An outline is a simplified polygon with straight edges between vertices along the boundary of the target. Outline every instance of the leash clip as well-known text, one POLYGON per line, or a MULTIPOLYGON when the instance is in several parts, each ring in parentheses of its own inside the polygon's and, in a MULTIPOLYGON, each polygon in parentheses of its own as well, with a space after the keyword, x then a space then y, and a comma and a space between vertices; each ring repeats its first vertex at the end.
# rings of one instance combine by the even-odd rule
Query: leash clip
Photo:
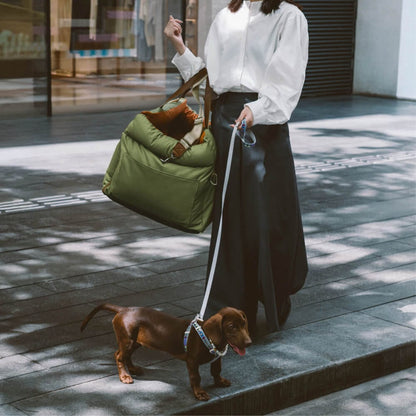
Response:
POLYGON ((170 161, 172 161, 176 159, 176 158, 173 154, 172 152, 171 155, 168 157, 164 159, 162 158, 160 158, 160 161, 164 164, 170 161))

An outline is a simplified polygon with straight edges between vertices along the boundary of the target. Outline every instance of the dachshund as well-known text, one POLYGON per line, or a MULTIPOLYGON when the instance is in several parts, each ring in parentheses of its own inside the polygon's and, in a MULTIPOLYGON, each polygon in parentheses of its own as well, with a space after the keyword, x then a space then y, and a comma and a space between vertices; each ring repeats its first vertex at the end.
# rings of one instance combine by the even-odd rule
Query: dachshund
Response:
POLYGON ((196 399, 203 401, 209 400, 209 396, 200 386, 201 378, 199 372, 199 366, 206 363, 211 362, 211 372, 216 386, 227 387, 231 385, 230 381, 221 376, 221 357, 224 353, 228 345, 240 356, 245 355, 245 349, 252 344, 248 331, 248 323, 244 312, 230 307, 223 308, 216 314, 205 321, 199 321, 201 327, 206 336, 213 344, 214 349, 211 353, 194 326, 190 327, 192 321, 174 317, 160 311, 146 307, 123 307, 110 304, 102 304, 93 309, 84 320, 81 326, 82 332, 88 323, 98 311, 105 310, 116 313, 112 322, 118 345, 118 349, 115 353, 115 358, 119 374, 120 381, 127 384, 134 383, 131 374, 138 375, 143 373, 142 367, 134 366, 131 360, 131 355, 138 347, 142 346, 166 352, 177 358, 186 362, 191 386, 196 399), (190 329, 186 347, 184 349, 184 333, 190 329), (218 357, 213 361, 215 350, 218 357))

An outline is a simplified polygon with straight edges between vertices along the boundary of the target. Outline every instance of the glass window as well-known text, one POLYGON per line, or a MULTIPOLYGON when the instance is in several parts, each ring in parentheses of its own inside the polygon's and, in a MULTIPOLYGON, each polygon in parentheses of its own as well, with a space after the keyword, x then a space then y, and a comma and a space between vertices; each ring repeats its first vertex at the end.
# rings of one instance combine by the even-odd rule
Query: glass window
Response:
POLYGON ((0 118, 11 118, 18 116, 46 115, 51 104, 53 114, 75 112, 133 109, 153 108, 178 88, 182 80, 171 60, 176 52, 164 36, 163 31, 170 14, 184 21, 185 42, 194 53, 198 55, 198 0, 0 0, 0 118))
POLYGON ((46 0, 1 0, 0 5, 0 118, 9 118, 17 116, 28 116, 42 114, 46 114, 48 99, 47 93, 48 77, 46 47, 47 49, 46 34, 46 0))
POLYGON ((171 63, 175 51, 162 32, 170 14, 184 19, 186 2, 178 0, 51 0, 51 56, 53 113, 67 113, 71 111, 108 111, 120 109, 141 109, 159 105, 162 97, 171 93, 180 85, 181 81, 176 69, 171 63))

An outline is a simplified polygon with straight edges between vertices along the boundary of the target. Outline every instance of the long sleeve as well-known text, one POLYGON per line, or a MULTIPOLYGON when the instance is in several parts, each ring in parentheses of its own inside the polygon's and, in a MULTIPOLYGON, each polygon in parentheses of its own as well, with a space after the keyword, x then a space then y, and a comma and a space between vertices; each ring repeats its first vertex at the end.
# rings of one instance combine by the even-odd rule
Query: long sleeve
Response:
POLYGON ((299 100, 305 78, 305 73, 308 56, 308 30, 306 18, 296 6, 283 1, 278 10, 270 15, 263 14, 260 10, 261 2, 244 2, 238 12, 232 12, 227 8, 222 9, 216 16, 210 28, 205 45, 204 58, 196 57, 188 48, 183 55, 176 54, 172 61, 177 67, 185 82, 206 65, 211 86, 217 95, 230 91, 235 92, 258 92, 258 99, 246 104, 253 112, 254 124, 282 124, 288 121, 299 100))
POLYGON ((172 60, 172 62, 178 69, 185 82, 207 65, 209 71, 210 81, 214 80, 219 70, 220 58, 218 54, 219 49, 221 48, 218 35, 218 16, 216 16, 211 25, 206 40, 204 50, 204 59, 196 56, 187 48, 182 55, 176 54, 172 60))
POLYGON ((205 64, 201 57, 196 57, 187 47, 185 51, 181 56, 178 52, 171 61, 178 69, 181 75, 185 82, 189 80, 189 79, 203 68, 205 67, 205 64))
POLYGON ((289 120, 292 113, 297 104, 300 97, 305 78, 305 73, 308 57, 308 36, 307 21, 301 12, 288 16, 278 40, 277 47, 265 71, 264 77, 259 89, 259 99, 246 105, 253 111, 254 124, 282 124, 289 120))

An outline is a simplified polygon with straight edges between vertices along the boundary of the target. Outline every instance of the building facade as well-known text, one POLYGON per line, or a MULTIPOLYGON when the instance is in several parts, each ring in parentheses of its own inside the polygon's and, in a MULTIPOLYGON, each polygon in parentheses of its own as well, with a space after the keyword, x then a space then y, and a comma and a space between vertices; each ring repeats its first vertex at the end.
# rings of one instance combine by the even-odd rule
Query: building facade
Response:
POLYGON ((358 0, 356 31, 356 39, 354 69, 354 82, 353 89, 354 93, 369 94, 415 100, 416 96, 416 0, 358 0))
MULTIPOLYGON (((0 118, 10 118, 92 111, 113 111, 125 109, 142 109, 157 105, 180 85, 181 80, 171 60, 175 52, 162 33, 170 14, 183 20, 185 41, 193 53, 201 55, 210 23, 217 12, 228 4, 227 0, 0 0, 0 118)), ((310 39, 310 54, 303 96, 310 96, 359 93, 379 94, 402 98, 415 98, 413 78, 414 70, 414 34, 415 0, 300 0, 309 23, 310 39)))

